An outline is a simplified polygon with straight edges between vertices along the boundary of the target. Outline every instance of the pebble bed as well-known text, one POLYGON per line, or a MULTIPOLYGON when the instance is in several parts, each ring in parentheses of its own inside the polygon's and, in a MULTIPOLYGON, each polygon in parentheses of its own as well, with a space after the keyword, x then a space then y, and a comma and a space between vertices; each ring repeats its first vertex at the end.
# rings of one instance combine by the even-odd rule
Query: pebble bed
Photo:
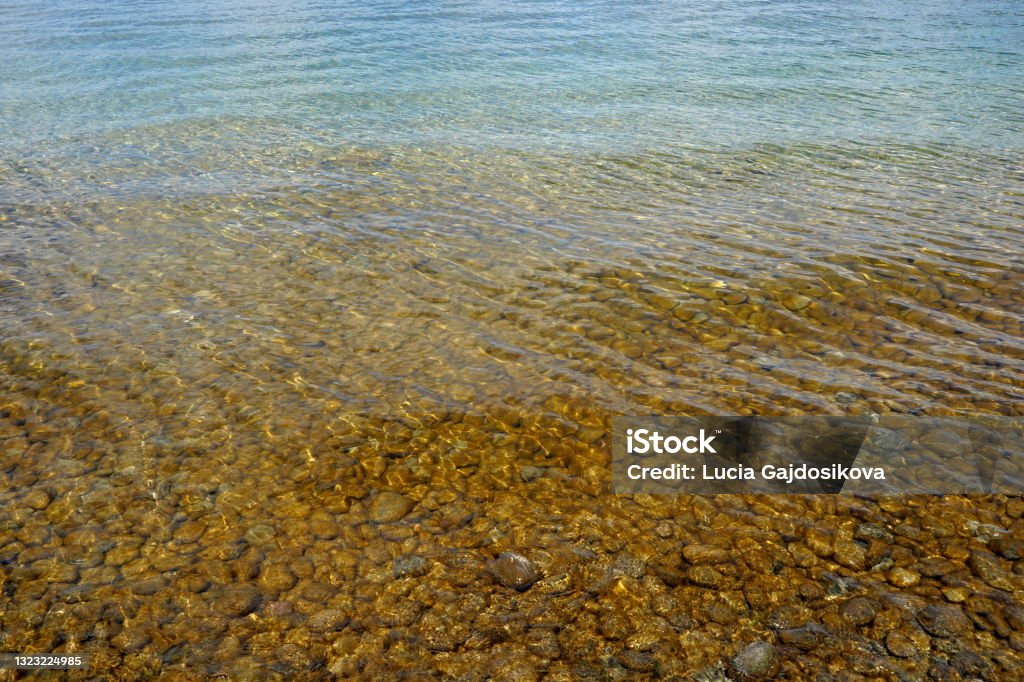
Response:
POLYGON ((467 417, 462 421, 366 424, 340 438, 334 453, 298 464, 255 447, 159 454, 149 475, 122 462, 116 448, 47 459, 38 445, 56 437, 52 428, 5 405, 6 437, 25 440, 25 456, 4 462, 10 486, 4 504, 2 647, 14 651, 79 651, 89 655, 90 671, 65 673, 67 679, 122 678, 198 679, 220 673, 232 679, 328 678, 571 679, 1014 679, 1024 657, 1024 501, 1017 497, 866 499, 818 496, 612 497, 603 465, 583 462, 597 457, 605 435, 594 428, 594 450, 581 446, 545 452, 541 446, 557 424, 533 424, 519 415, 517 435, 467 417), (384 441, 394 445, 418 442, 413 455, 346 456, 342 442, 384 441), (493 444, 487 451, 467 446, 480 437, 493 444))

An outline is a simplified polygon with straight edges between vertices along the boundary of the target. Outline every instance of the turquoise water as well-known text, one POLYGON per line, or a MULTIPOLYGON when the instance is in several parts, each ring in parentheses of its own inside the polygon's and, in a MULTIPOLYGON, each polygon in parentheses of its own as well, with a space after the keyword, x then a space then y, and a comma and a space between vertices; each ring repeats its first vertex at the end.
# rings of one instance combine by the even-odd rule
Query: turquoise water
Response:
POLYGON ((840 6, 829 1, 742 1, 720 2, 288 2, 6 2, 0 12, 0 59, 4 73, 0 95, 0 130, 5 156, 61 141, 57 149, 78 155, 94 136, 127 131, 143 146, 148 126, 183 127, 180 144, 189 144, 189 126, 202 124, 208 135, 246 119, 286 125, 348 145, 439 144, 577 151, 677 150, 774 144, 901 143, 933 147, 1020 148, 1024 131, 1024 8, 1013 2, 873 1, 840 6))

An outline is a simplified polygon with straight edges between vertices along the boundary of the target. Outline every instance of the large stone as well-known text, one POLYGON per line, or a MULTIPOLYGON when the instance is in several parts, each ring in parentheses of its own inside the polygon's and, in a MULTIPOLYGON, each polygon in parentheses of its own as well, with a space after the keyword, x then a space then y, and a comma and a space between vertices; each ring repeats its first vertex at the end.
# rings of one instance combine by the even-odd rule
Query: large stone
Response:
POLYGON ((257 589, 249 585, 232 585, 225 588, 218 593, 212 605, 212 609, 219 615, 230 617, 239 617, 244 616, 256 610, 262 602, 262 596, 257 589))
POLYGON ((336 609, 325 609, 316 613, 310 617, 307 623, 309 629, 318 632, 334 632, 342 629, 348 624, 350 619, 343 611, 336 609))
POLYGON ((866 625, 872 622, 877 614, 878 604, 872 599, 865 597, 855 597, 845 602, 840 608, 840 614, 848 621, 854 625, 861 626, 866 625))
POLYGON ((942 638, 952 638, 962 634, 970 628, 970 621, 961 608, 951 605, 933 604, 924 608, 917 614, 917 618, 923 629, 931 635, 942 638))
POLYGON ((506 587, 520 591, 524 591, 534 584, 541 576, 534 563, 524 556, 514 552, 504 552, 493 562, 490 568, 491 572, 499 582, 506 587))
POLYGON ((396 522, 405 517, 414 505, 413 501, 400 494, 392 492, 383 492, 377 496, 371 504, 370 513, 371 520, 378 523, 387 523, 396 522))

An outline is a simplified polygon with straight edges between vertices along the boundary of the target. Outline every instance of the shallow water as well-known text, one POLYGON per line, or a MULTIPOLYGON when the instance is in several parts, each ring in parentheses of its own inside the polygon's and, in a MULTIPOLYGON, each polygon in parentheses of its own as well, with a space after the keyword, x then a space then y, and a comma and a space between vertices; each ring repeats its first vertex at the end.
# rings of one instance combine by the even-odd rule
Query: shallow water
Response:
MULTIPOLYGON (((877 2, 842 8, 814 2, 652 3, 219 3, 7 3, 0 11, 0 417, 4 650, 90 650, 96 667, 270 676, 309 669, 344 676, 435 670, 444 675, 616 674, 691 674, 767 631, 769 616, 828 571, 847 572, 896 613, 942 600, 942 572, 909 586, 885 572, 944 555, 970 588, 1019 606, 1020 586, 978 569, 979 523, 1022 533, 1020 500, 1002 497, 861 504, 736 498, 641 500, 609 497, 607 421, 612 414, 1024 414, 1024 13, 1013 3, 877 2), (508 596, 485 575, 489 556, 529 547, 546 577, 520 597, 508 596), (709 577, 678 566, 679 547, 699 540, 773 557, 709 577), (857 522, 919 529, 881 549, 857 522), (594 618, 606 606, 633 625, 608 633, 574 615, 582 608, 594 618), (407 577, 392 562, 410 553, 427 561, 407 577), (464 638, 443 630, 436 614, 465 623, 464 638), (867 548, 868 559, 844 560, 850 543, 867 548), (718 616, 723 598, 744 626, 718 616), (818 551, 821 532, 845 552, 818 551), (675 635, 650 634, 659 617, 675 635), (659 646, 627 643, 640 631, 659 646), (777 595, 760 602, 750 584, 777 595), (679 603, 658 609, 663 592, 679 603)), ((851 655, 847 647, 885 637, 882 626, 830 648, 783 658, 791 673, 851 655)), ((915 640, 915 653, 871 664, 914 676, 951 651, 915 640)), ((995 671, 1022 636, 977 629, 971 651, 984 651, 995 671)), ((1018 582, 1022 563, 1002 554, 1002 571, 1018 582)))

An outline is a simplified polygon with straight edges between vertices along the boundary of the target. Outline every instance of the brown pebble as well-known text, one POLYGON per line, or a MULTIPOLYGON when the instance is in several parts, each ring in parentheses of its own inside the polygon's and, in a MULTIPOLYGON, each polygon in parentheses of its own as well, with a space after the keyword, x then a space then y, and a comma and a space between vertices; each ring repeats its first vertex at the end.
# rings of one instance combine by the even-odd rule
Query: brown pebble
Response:
POLYGON ((828 635, 827 629, 816 623, 809 623, 799 627, 784 629, 778 632, 779 639, 782 643, 805 650, 809 650, 818 646, 824 642, 828 635))
POLYGON ((604 437, 605 433, 604 429, 596 427, 582 427, 577 434, 577 438, 583 442, 588 444, 592 444, 604 437))
POLYGON ((970 590, 963 587, 947 587, 942 590, 943 594, 948 601, 956 603, 960 603, 966 601, 970 595, 970 590))
POLYGON ((708 545, 692 544, 683 548, 683 556, 689 564, 700 565, 709 565, 726 563, 730 561, 730 553, 725 549, 708 545))
POLYGON ((262 600, 261 594, 253 587, 249 585, 232 585, 221 590, 213 600, 212 609, 219 614, 230 617, 240 617, 255 611, 259 606, 262 600))
POLYGON ((1013 583, 1001 565, 999 560, 993 553, 983 550, 975 550, 971 555, 968 564, 974 573, 988 584, 995 588, 1012 592, 1014 588, 1013 583))
POLYGON ((610 640, 618 640, 625 639, 630 634, 632 627, 628 617, 621 613, 614 611, 610 611, 601 618, 598 624, 598 630, 603 637, 610 640))
POLYGON ((1024 607, 1013 605, 1006 605, 1003 609, 1003 615, 1005 619, 1014 630, 1018 632, 1024 632, 1024 607))
POLYGON ((628 649, 621 654, 620 659, 624 667, 635 672, 647 673, 654 672, 657 667, 657 660, 652 654, 644 652, 629 650, 628 649))
POLYGON ((279 660, 290 666, 293 670, 300 671, 307 671, 313 667, 314 659, 311 653, 306 649, 294 643, 287 643, 277 649, 276 653, 279 660))
POLYGON ((867 556, 866 548, 862 543, 850 541, 852 542, 836 542, 834 549, 833 560, 843 566, 857 571, 864 570, 866 566, 867 556))
POLYGON ((309 527, 314 536, 320 539, 332 539, 338 536, 339 531, 339 527, 334 515, 322 510, 317 510, 311 516, 309 522, 309 527))
POLYGON ((666 585, 670 587, 677 587, 686 581, 686 575, 681 572, 674 567, 661 564, 652 564, 651 569, 655 575, 666 585))
POLYGON ((166 586, 166 581, 161 576, 153 576, 133 583, 132 590, 136 595, 141 595, 146 596, 155 594, 166 586))
POLYGON ((519 591, 524 591, 534 584, 540 577, 539 572, 533 563, 523 555, 513 552, 504 552, 491 564, 490 571, 500 583, 506 587, 519 591))
POLYGON ((310 617, 307 624, 310 629, 317 632, 334 632, 342 629, 351 621, 343 611, 336 609, 325 609, 316 613, 310 617))
POLYGON ((791 295, 783 299, 783 305, 790 309, 795 311, 804 309, 814 301, 810 298, 803 295, 791 295))
POLYGON ((249 529, 244 536, 246 541, 250 546, 259 547, 267 544, 275 537, 276 532, 273 527, 267 524, 259 524, 249 529))
POLYGON ((270 603, 265 607, 265 611, 268 616, 275 617, 281 617, 291 615, 294 611, 294 607, 291 601, 275 601, 270 603))
POLYGON ((705 614, 710 621, 724 625, 730 625, 738 619, 738 614, 736 609, 721 601, 714 601, 705 608, 705 614))
POLYGON ((370 517, 372 521, 379 523, 387 523, 396 522, 404 518, 414 505, 413 501, 400 494, 388 491, 382 493, 375 498, 370 509, 370 517))
POLYGON ((895 586, 903 588, 911 587, 920 583, 920 576, 917 572, 901 567, 896 567, 889 571, 887 578, 889 582, 895 586))
POLYGON ((693 584, 698 586, 712 589, 716 589, 721 587, 726 579, 724 575, 710 566, 691 566, 687 571, 687 577, 693 584))
POLYGON ((174 532, 174 539, 179 542, 185 544, 193 543, 200 539, 206 531, 206 524, 197 520, 189 520, 179 526, 174 532))
POLYGON ((972 651, 967 650, 963 650, 954 655, 951 661, 953 669, 957 671, 963 679, 990 679, 990 675, 989 664, 978 654, 972 651))
POLYGON ((917 563, 916 568, 922 575, 927 577, 938 578, 956 571, 956 566, 951 562, 941 557, 927 557, 917 563))
POLYGON ((35 488, 25 494, 22 500, 26 506, 36 510, 41 510, 49 506, 51 499, 50 495, 43 489, 35 488))
POLYGON ((998 538, 989 542, 989 547, 1000 556, 1011 561, 1017 561, 1024 558, 1024 541, 1011 538, 998 538))
POLYGON ((873 540, 879 540, 890 545, 894 539, 893 534, 880 525, 873 523, 860 523, 854 533, 855 539, 862 540, 866 542, 873 540))
POLYGON ((110 641, 124 653, 135 653, 141 650, 151 641, 149 636, 140 628, 126 628, 110 641))
POLYGON ((897 631, 891 631, 887 634, 885 642, 886 647, 890 653, 897 657, 906 658, 912 657, 918 653, 917 646, 911 638, 897 631))
POLYGON ((918 621, 927 633, 943 638, 950 638, 962 634, 970 628, 970 621, 961 609, 957 606, 950 605, 932 604, 921 610, 917 615, 918 621))
POLYGON ((260 572, 258 580, 260 585, 269 591, 274 592, 281 592, 289 590, 296 584, 297 580, 294 574, 287 565, 280 563, 265 565, 260 572))
POLYGON ((797 592, 801 599, 808 601, 813 601, 823 598, 825 595, 824 589, 818 583, 808 582, 803 582, 798 587, 797 592))
POLYGON ((871 623, 874 619, 878 609, 878 604, 872 599, 865 597, 855 597, 846 601, 840 608, 840 613, 846 620, 855 625, 862 626, 871 623))

